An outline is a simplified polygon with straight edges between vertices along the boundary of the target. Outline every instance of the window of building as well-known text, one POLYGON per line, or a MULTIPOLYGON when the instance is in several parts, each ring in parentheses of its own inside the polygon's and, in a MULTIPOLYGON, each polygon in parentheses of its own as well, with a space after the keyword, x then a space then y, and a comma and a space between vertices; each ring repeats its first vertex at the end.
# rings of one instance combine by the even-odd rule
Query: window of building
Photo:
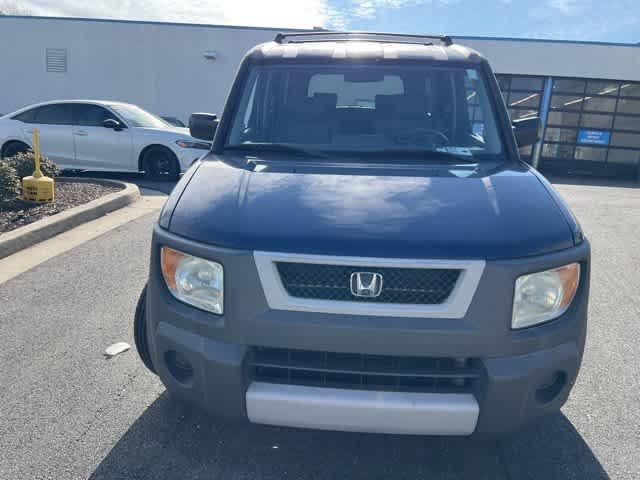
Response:
POLYGON ((618 113, 640 115, 640 99, 620 98, 618 105, 618 110, 617 108, 618 113))
POLYGON ((640 157, 640 132, 640 118, 640 83, 590 79, 554 78, 551 98, 540 163, 541 168, 563 165, 569 170, 579 165, 591 165, 592 173, 605 173, 608 164, 616 164, 617 168, 611 171, 619 172, 621 166, 632 167, 627 171, 632 171, 637 168, 640 157))
MULTIPOLYGON (((536 116, 540 116, 540 107, 543 94, 545 77, 508 75, 497 75, 497 77, 505 103, 507 107, 512 121, 536 116)), ((526 161, 530 161, 532 150, 531 146, 520 149, 520 156, 526 161)))
POLYGON ((627 97, 631 96, 640 97, 640 82, 636 83, 628 82, 623 82, 620 86, 620 96, 623 96, 627 97))
POLYGON ((580 126, 587 128, 606 129, 610 129, 612 125, 613 121, 613 115, 607 115, 591 113, 583 113, 580 119, 580 126))
POLYGON ((636 116, 616 115, 614 125, 615 129, 620 130, 640 131, 640 116, 636 116))

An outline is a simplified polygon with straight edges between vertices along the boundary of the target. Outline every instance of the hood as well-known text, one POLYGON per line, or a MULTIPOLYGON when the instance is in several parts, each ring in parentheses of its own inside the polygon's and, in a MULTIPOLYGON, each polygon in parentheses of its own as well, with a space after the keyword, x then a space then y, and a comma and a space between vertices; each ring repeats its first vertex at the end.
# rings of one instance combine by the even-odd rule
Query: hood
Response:
POLYGON ((177 138, 183 138, 194 139, 190 135, 189 129, 188 128, 169 126, 170 127, 162 128, 136 127, 136 131, 142 132, 146 135, 152 135, 165 136, 173 134, 177 138))
POLYGON ((234 249, 305 253, 348 256, 423 258, 472 258, 505 259, 544 254, 574 246, 573 237, 566 218, 544 185, 529 169, 519 166, 482 173, 468 167, 440 168, 408 167, 404 168, 363 166, 292 164, 288 166, 274 162, 254 165, 250 170, 219 161, 210 155, 193 175, 176 204, 168 227, 171 232, 197 241, 234 249))

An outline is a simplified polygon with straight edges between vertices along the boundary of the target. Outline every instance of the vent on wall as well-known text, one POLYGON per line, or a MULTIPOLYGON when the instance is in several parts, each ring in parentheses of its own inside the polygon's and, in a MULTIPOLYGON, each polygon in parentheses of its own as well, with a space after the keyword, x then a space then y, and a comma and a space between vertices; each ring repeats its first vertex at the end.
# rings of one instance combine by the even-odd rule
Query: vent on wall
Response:
POLYGON ((67 49, 61 48, 46 48, 46 72, 56 72, 63 73, 67 72, 67 49))

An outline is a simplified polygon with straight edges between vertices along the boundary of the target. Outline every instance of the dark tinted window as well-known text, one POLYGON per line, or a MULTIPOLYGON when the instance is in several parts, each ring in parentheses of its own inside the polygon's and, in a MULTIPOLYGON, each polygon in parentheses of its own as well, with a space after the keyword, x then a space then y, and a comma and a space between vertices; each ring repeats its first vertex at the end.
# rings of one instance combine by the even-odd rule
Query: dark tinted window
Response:
POLYGON ((560 128, 548 127, 545 134, 545 141, 556 142, 569 142, 573 143, 576 141, 577 133, 576 129, 564 129, 560 128))
POLYGON ((637 163, 640 156, 640 151, 629 150, 625 149, 617 149, 613 148, 609 150, 608 157, 608 162, 612 163, 629 164, 633 165, 637 163))
POLYGON ((560 95, 553 95, 551 102, 551 107, 560 109, 569 110, 580 110, 582 106, 584 99, 582 96, 560 95))
POLYGON ((580 124, 584 127, 593 128, 602 128, 607 129, 611 128, 612 124, 613 116, 611 115, 607 115, 588 113, 583 113, 580 124))
POLYGON ((616 96, 618 93, 618 82, 608 81, 591 80, 587 82, 586 94, 590 94, 603 95, 616 96))
POLYGON ((575 159, 580 160, 597 161, 602 162, 605 160, 607 152, 607 148, 588 147, 576 146, 575 153, 575 159))
POLYGON ((624 98, 620 98, 617 111, 621 113, 632 114, 640 114, 640 100, 636 100, 624 98))
POLYGON ((578 113, 564 112, 553 111, 549 113, 548 122, 549 125, 572 126, 578 126, 579 115, 578 113))
POLYGON ((77 104, 73 105, 75 124, 82 126, 103 126, 104 120, 111 119, 118 120, 115 115, 104 108, 96 105, 86 104, 77 104))
POLYGON ((585 80, 579 79, 554 79, 553 84, 553 90, 555 91, 570 92, 583 93, 585 89, 585 80))
POLYGON ((623 83, 620 88, 620 96, 631 96, 640 97, 640 83, 623 83))
POLYGON ((72 125, 72 119, 70 104, 53 104, 51 105, 47 105, 34 109, 33 123, 55 125, 72 125))
POLYGON ((583 109, 586 110, 596 111, 613 112, 615 111, 616 100, 615 98, 601 97, 590 97, 588 96, 584 98, 584 105, 583 109))
POLYGON ((616 117, 615 124, 615 129, 626 130, 631 130, 640 131, 640 116, 624 116, 620 115, 616 117))
POLYGON ((511 79, 511 84, 510 86, 511 90, 542 90, 543 86, 544 79, 540 77, 521 77, 513 76, 511 79))
POLYGON ((640 148, 640 135, 634 133, 630 133, 614 132, 612 136, 611 144, 614 146, 640 148))
POLYGON ((21 121, 27 123, 33 123, 33 120, 35 109, 31 109, 26 111, 12 117, 15 120, 21 121))

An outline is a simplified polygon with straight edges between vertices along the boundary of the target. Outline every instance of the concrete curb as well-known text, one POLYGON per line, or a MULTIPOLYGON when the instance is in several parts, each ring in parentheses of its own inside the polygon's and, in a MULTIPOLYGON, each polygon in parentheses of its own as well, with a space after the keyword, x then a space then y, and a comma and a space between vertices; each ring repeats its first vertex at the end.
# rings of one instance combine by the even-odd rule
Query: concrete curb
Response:
POLYGON ((120 181, 113 180, 86 178, 70 178, 63 177, 56 178, 56 182, 96 183, 106 185, 116 185, 124 188, 116 192, 101 197, 86 204, 71 208, 47 218, 42 219, 9 232, 0 234, 0 259, 82 224, 95 219, 115 210, 126 206, 140 199, 140 191, 136 185, 120 181))

